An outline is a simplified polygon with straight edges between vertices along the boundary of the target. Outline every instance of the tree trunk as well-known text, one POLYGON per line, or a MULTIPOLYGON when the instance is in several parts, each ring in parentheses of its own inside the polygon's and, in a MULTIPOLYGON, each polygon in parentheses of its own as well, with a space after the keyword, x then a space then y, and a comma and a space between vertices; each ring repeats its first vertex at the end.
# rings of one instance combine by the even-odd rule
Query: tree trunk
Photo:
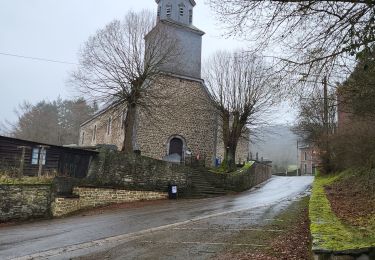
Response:
POLYGON ((123 144, 122 151, 126 153, 133 153, 133 140, 134 130, 136 119, 136 105, 134 104, 130 104, 127 106, 126 117, 124 124, 124 140, 123 144))
POLYGON ((228 172, 232 172, 236 171, 236 164, 235 160, 236 154, 236 145, 232 144, 229 144, 226 149, 225 156, 225 158, 227 166, 228 172))
POLYGON ((223 121, 223 132, 224 154, 224 159, 223 163, 225 168, 227 172, 233 172, 237 170, 235 159, 236 157, 236 150, 239 140, 241 136, 242 130, 245 126, 245 123, 242 123, 240 119, 240 114, 238 113, 232 115, 232 123, 231 120, 231 114, 226 111, 222 111, 223 121))

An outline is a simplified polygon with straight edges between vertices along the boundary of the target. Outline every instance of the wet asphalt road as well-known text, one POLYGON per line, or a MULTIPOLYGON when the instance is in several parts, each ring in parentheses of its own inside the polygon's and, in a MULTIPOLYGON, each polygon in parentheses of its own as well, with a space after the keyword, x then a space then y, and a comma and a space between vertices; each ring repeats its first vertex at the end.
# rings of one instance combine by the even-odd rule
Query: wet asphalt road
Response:
MULTIPOLYGON (((229 237, 243 231, 252 231, 251 226, 255 224, 259 225, 270 220, 284 207, 291 201, 307 191, 313 180, 313 177, 274 177, 259 188, 236 195, 208 199, 169 201, 159 204, 130 209, 120 209, 106 212, 102 214, 89 216, 75 216, 62 219, 48 220, 14 226, 0 228, 0 259, 68 259, 72 257, 88 255, 87 259, 102 259, 107 256, 113 259, 207 259, 228 244, 229 237)), ((250 246, 257 247, 256 241, 249 241, 234 246, 250 246)))

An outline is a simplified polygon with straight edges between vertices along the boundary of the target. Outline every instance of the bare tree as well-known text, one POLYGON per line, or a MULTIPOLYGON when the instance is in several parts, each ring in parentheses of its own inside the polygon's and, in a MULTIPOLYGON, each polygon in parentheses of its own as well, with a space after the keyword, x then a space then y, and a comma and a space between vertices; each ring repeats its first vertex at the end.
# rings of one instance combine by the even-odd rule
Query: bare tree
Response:
POLYGON ((124 131, 125 137, 122 150, 128 152, 133 152, 133 135, 135 126, 137 109, 141 108, 148 111, 159 97, 157 91, 150 91, 151 87, 159 80, 162 73, 161 69, 165 63, 172 62, 179 53, 179 45, 176 38, 162 26, 154 27, 155 23, 154 15, 148 11, 143 11, 139 13, 129 12, 122 21, 116 20, 107 25, 104 29, 98 30, 96 34, 89 38, 81 52, 78 70, 72 74, 73 83, 77 85, 81 92, 99 102, 114 103, 120 104, 126 108, 126 114, 124 122, 124 131), (145 45, 145 37, 147 40, 145 45))
POLYGON ((373 121, 375 117, 375 109, 374 105, 375 101, 375 53, 373 48, 372 52, 364 52, 362 56, 359 58, 354 70, 345 82, 338 87, 338 93, 340 101, 341 108, 339 109, 346 110, 342 112, 350 113, 358 117, 366 118, 373 121))
POLYGON ((263 49, 269 55, 275 56, 280 69, 289 73, 296 84, 314 81, 319 82, 326 76, 330 77, 350 73, 346 66, 352 69, 353 61, 353 56, 360 54, 363 50, 371 48, 375 41, 375 1, 371 0, 309 1, 297 1, 293 0, 279 1, 233 0, 222 1, 218 0, 209 0, 210 4, 231 35, 240 36, 254 43, 258 49, 263 49))
POLYGON ((328 122, 326 122, 324 107, 324 96, 322 92, 316 91, 313 95, 308 98, 302 100, 299 106, 299 111, 297 117, 297 125, 293 129, 294 132, 301 137, 302 140, 307 143, 313 144, 319 143, 320 139, 327 133, 327 126, 328 128, 328 133, 331 134, 335 132, 336 124, 336 96, 335 92, 331 91, 328 96, 328 122))
POLYGON ((313 145, 318 148, 320 152, 321 168, 325 174, 333 170, 332 159, 333 154, 332 152, 330 140, 336 129, 336 95, 335 91, 325 94, 320 91, 315 91, 313 95, 308 98, 302 100, 300 104, 298 117, 297 118, 297 125, 292 130, 307 144, 313 145))
MULTIPOLYGON (((263 120, 270 109, 278 100, 277 96, 278 90, 275 83, 276 82, 262 58, 253 55, 249 55, 241 51, 232 53, 226 52, 219 52, 213 55, 206 63, 204 72, 206 83, 214 101, 217 110, 220 116, 221 128, 225 152, 223 164, 227 167, 228 172, 235 170, 235 160, 236 150, 239 139, 245 135, 250 135, 247 126, 252 127, 259 125, 263 120)), ((244 137, 249 138, 249 136, 244 137)))

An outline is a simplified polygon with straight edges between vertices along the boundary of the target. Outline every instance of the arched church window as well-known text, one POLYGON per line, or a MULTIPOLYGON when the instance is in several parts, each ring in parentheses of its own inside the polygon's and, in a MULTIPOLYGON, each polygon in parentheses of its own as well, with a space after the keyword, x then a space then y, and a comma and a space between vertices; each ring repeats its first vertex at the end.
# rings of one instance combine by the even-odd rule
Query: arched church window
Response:
POLYGON ((96 141, 96 135, 97 129, 97 125, 94 125, 93 134, 92 141, 96 141))
POLYGON ((171 4, 167 4, 166 9, 166 14, 169 18, 171 16, 172 6, 171 4))
POLYGON ((83 146, 85 139, 85 133, 83 130, 82 134, 82 138, 81 143, 83 146))
POLYGON ((111 132, 112 124, 112 117, 110 117, 108 118, 107 129, 107 134, 108 136, 111 132))

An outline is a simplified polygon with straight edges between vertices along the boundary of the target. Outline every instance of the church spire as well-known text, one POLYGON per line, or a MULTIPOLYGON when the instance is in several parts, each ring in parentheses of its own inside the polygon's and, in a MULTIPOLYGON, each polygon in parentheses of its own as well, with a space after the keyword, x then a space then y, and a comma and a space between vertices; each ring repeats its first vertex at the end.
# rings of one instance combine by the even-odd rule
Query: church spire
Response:
POLYGON ((201 64, 202 42, 202 37, 205 33, 193 25, 193 9, 196 4, 194 0, 156 0, 158 7, 158 22, 155 27, 145 38, 146 42, 146 46, 151 46, 147 43, 151 40, 152 31, 156 28, 162 28, 167 33, 178 40, 179 50, 180 51, 179 55, 172 60, 167 62, 160 67, 162 71, 176 75, 198 79, 201 77, 201 64))
POLYGON ((193 9, 196 4, 194 0, 155 0, 158 5, 158 9, 157 14, 158 20, 170 20, 183 24, 188 25, 192 25, 193 21, 193 9))

